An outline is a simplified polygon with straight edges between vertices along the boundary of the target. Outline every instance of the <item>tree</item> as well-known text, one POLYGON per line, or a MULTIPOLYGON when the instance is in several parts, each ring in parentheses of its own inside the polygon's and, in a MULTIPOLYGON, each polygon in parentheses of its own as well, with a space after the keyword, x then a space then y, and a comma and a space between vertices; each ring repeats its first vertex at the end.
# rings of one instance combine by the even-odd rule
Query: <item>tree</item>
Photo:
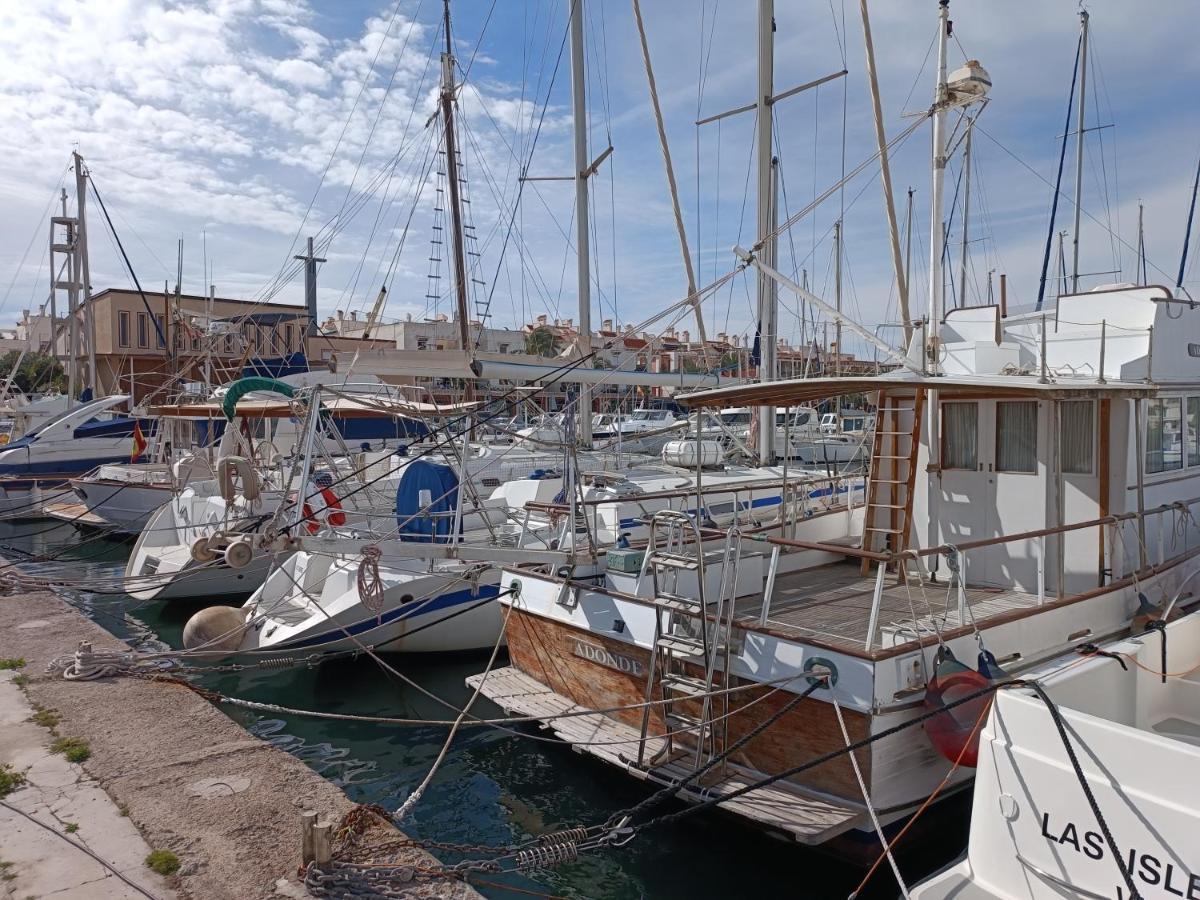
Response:
MULTIPOLYGON (((21 392, 28 393, 53 389, 65 390, 67 380, 61 362, 51 355, 26 353, 13 381, 14 386, 21 392)), ((11 351, 0 358, 0 379, 7 380, 20 354, 16 351, 11 351)))
POLYGON ((525 350, 526 354, 545 357, 551 357, 556 356, 558 340, 551 329, 543 325, 534 329, 525 336, 525 350))

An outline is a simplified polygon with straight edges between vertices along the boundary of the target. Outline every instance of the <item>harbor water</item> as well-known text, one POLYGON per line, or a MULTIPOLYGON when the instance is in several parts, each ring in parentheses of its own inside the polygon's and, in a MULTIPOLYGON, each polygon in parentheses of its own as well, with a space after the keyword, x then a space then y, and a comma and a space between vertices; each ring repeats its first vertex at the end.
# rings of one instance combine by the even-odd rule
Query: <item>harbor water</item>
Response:
MULTIPOLYGON (((487 897, 549 896, 601 900, 756 897, 844 898, 862 879, 863 870, 739 826, 721 815, 703 814, 642 834, 626 847, 588 855, 573 863, 525 874, 487 875, 471 882, 487 897)), ((598 823, 647 796, 647 787, 574 752, 533 728, 519 728, 517 735, 486 727, 463 728, 428 792, 401 826, 414 839, 501 847, 544 832, 598 823)), ((284 714, 265 714, 223 707, 252 733, 291 753, 344 790, 352 800, 396 810, 433 763, 445 739, 445 728, 331 720, 284 714)), ((95 593, 68 592, 66 598, 109 631, 141 650, 180 647, 182 627, 198 605, 175 602, 141 603, 119 592, 118 583, 130 545, 79 535, 71 526, 35 522, 0 525, 0 553, 30 572, 93 587, 95 593)), ((371 658, 333 660, 320 666, 261 671, 209 671, 197 676, 202 685, 219 693, 287 707, 357 715, 433 720, 453 719, 454 712, 385 671, 371 658)), ((485 667, 487 656, 449 659, 391 656, 387 660, 432 694, 458 708, 470 697, 463 679, 485 667)), ((937 846, 908 847, 900 860, 909 883, 952 860, 965 849, 965 809, 950 815, 937 846)), ((862 897, 896 897, 897 886, 885 863, 862 897)), ((472 712, 482 716, 499 716, 499 709, 481 698, 472 712)), ((434 849, 443 862, 457 862, 467 857, 434 849)))

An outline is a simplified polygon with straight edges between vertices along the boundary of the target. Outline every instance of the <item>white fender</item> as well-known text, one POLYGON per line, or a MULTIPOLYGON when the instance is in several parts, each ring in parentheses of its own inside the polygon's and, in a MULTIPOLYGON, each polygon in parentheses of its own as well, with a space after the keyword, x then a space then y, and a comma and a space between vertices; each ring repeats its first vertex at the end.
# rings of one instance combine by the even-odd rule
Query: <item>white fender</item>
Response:
POLYGON ((259 498, 261 491, 261 485, 256 471, 247 458, 231 455, 220 458, 217 465, 217 478, 221 496, 228 504, 236 499, 236 480, 240 479, 243 497, 249 502, 259 498))

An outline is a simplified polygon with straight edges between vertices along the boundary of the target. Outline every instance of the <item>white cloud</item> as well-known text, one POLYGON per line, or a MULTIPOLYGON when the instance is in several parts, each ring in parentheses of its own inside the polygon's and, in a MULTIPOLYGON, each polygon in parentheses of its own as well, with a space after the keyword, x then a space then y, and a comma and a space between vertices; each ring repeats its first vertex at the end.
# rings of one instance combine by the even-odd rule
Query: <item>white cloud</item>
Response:
POLYGON ((325 69, 313 62, 301 59, 289 59, 276 62, 272 67, 272 75, 278 80, 303 88, 323 89, 329 84, 331 77, 325 69))

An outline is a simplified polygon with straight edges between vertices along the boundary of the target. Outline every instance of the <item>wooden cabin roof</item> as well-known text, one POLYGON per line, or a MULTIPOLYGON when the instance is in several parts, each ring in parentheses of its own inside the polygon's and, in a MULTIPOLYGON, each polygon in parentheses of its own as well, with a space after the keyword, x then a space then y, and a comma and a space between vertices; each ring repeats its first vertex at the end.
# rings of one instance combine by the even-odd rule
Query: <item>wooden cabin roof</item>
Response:
POLYGON ((758 406, 767 405, 789 407, 838 395, 889 390, 910 390, 918 388, 951 392, 958 394, 975 394, 1038 397, 1049 399, 1105 397, 1120 397, 1128 399, 1153 396, 1157 393, 1157 385, 1140 382, 1097 381, 1093 379, 1052 379, 1042 384, 1036 375, 942 376, 923 376, 901 373, 887 376, 805 378, 735 385, 676 395, 675 399, 681 404, 692 407, 758 406))

